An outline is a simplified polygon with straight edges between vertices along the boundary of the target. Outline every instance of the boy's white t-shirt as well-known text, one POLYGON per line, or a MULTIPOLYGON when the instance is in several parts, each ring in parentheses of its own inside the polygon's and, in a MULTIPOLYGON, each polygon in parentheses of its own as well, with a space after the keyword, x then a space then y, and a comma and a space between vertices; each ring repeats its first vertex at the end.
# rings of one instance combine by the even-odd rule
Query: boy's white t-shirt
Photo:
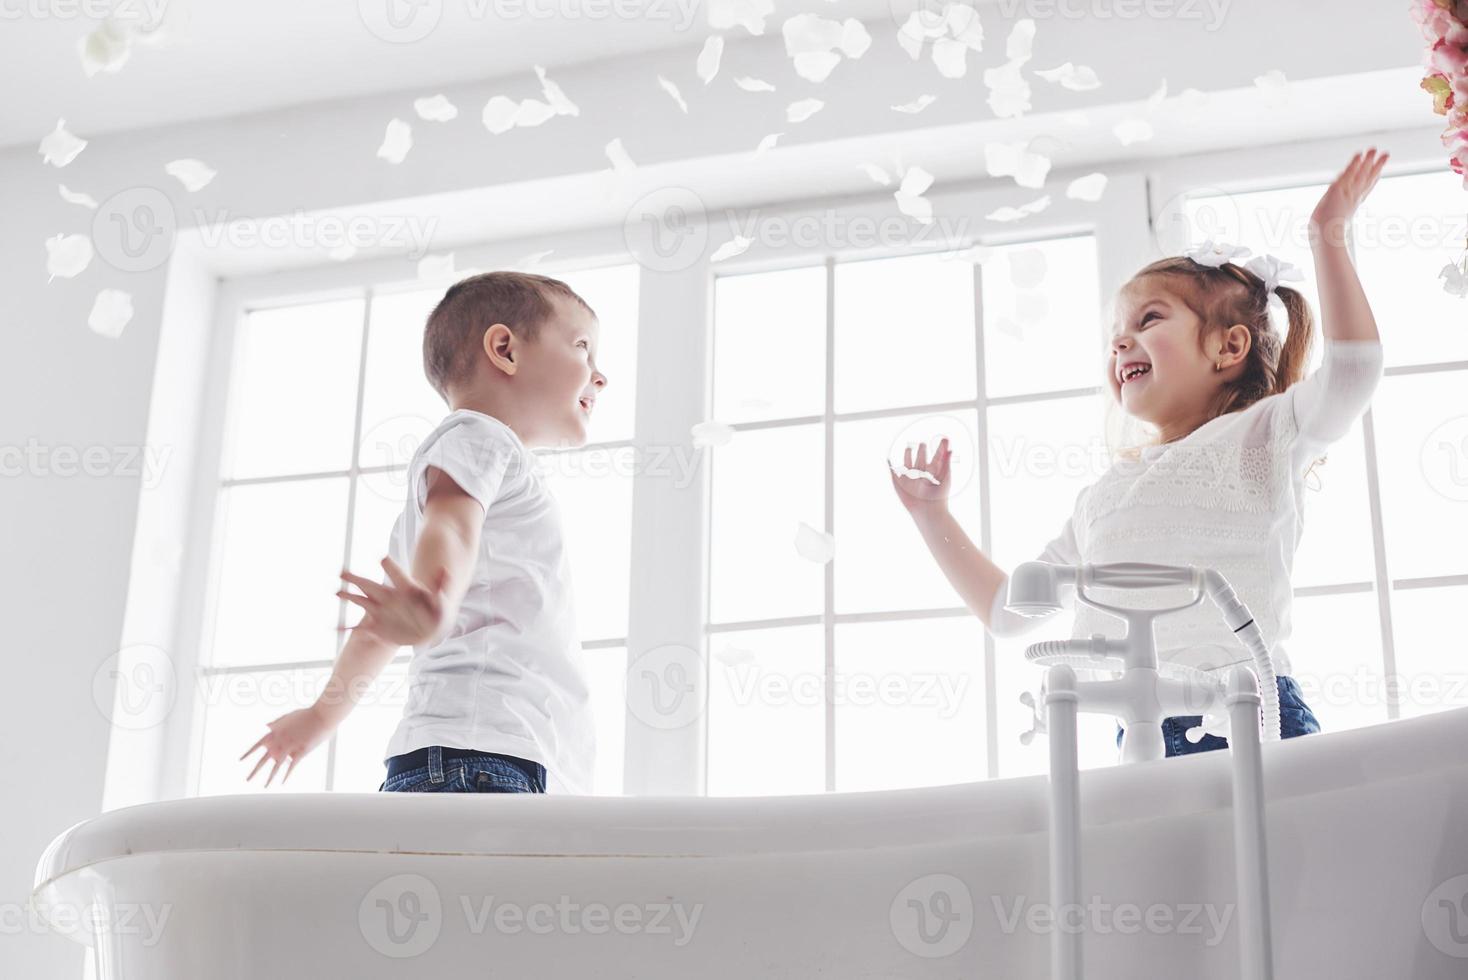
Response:
POLYGON ((508 425, 473 410, 455 410, 418 447, 407 471, 407 502, 393 529, 388 553, 407 570, 424 520, 427 468, 437 467, 484 507, 485 517, 468 588, 446 637, 434 644, 415 647, 409 667, 409 701, 386 750, 389 757, 436 745, 518 756, 544 765, 550 792, 590 793, 596 739, 577 629, 569 565, 558 505, 537 472, 534 457, 508 425))
MULTIPOLYGON (((1293 561, 1304 527, 1304 477, 1311 464, 1364 413, 1384 371, 1381 341, 1326 339, 1320 368, 1283 392, 1261 399, 1242 411, 1218 416, 1175 443, 1144 447, 1137 461, 1118 460, 1099 480, 1081 490, 1060 533, 1036 556, 1038 560, 1067 565, 1119 562, 1151 562, 1217 568, 1252 612, 1272 655, 1276 675, 1289 675, 1294 668, 1287 650, 1292 632, 1293 561)), ((1217 608, 1207 597, 1194 607, 1158 618, 1154 623, 1159 659, 1211 671, 1251 659, 1247 648, 1227 626, 1217 608)), ((1087 593, 1107 604, 1136 608, 1161 608, 1186 603, 1192 589, 1185 587, 1138 590, 1090 587, 1087 593)), ((1062 604, 1076 612, 1071 635, 1076 640, 1100 633, 1117 640, 1127 631, 1123 620, 1076 602, 1073 588, 1062 592, 1062 604)), ((999 637, 1018 636, 1050 621, 1051 617, 1025 618, 1004 608, 1009 586, 1007 577, 996 593, 990 611, 990 632, 999 637)))

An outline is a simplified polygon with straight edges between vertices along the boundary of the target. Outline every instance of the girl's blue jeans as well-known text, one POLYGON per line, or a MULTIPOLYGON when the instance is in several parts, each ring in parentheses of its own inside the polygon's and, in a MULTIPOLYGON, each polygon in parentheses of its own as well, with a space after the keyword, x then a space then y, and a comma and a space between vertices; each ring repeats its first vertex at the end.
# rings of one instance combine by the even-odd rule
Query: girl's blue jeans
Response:
MULTIPOLYGON (((1317 733, 1321 730, 1318 720, 1303 698, 1298 685, 1291 676, 1279 676, 1276 681, 1279 694, 1281 725, 1281 737, 1288 738, 1317 733)), ((1226 748, 1228 744, 1226 739, 1213 735, 1205 735, 1196 743, 1189 742, 1185 732, 1201 723, 1201 716, 1166 717, 1161 725, 1167 757, 1197 753, 1226 748)), ((1117 724, 1117 746, 1121 744, 1124 728, 1117 724)))

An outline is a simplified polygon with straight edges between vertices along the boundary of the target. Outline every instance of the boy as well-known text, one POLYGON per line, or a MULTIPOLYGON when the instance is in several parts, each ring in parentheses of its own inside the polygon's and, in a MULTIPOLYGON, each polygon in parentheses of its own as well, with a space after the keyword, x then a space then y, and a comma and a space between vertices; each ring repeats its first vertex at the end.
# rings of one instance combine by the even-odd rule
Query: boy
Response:
POLYGON ((392 534, 381 583, 344 571, 341 578, 361 591, 337 592, 363 610, 318 701, 268 723, 269 732, 241 757, 266 750, 247 780, 273 760, 267 787, 283 762, 288 762, 283 782, 301 758, 331 733, 401 645, 413 645, 408 704, 388 747, 386 791, 442 792, 588 792, 595 748, 588 689, 581 666, 568 568, 557 505, 536 473, 530 448, 585 444, 593 402, 608 380, 595 367, 599 322, 587 303, 559 280, 509 271, 471 276, 450 288, 428 319, 424 340, 424 372, 452 410, 416 451, 408 470, 407 502, 392 534))

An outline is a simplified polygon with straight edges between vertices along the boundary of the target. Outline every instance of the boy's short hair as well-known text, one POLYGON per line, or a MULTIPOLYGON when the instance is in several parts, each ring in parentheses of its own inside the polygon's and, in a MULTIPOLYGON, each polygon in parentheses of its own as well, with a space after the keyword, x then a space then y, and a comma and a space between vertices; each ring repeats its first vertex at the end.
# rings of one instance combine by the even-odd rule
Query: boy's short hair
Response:
POLYGON ((553 296, 572 300, 595 316, 589 305, 563 281, 541 275, 509 271, 493 271, 468 277, 449 288, 428 318, 424 332, 423 355, 425 375, 434 388, 448 401, 450 388, 472 379, 475 360, 482 346, 485 331, 494 323, 504 323, 515 335, 527 340, 535 340, 541 325, 554 313, 553 296))

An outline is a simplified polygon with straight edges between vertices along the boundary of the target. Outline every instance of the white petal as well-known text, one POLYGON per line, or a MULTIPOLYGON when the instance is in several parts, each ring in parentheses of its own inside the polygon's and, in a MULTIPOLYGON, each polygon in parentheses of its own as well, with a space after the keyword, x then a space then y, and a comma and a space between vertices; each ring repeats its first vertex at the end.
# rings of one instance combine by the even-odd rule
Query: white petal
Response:
POLYGON ((712 35, 706 39, 697 60, 696 70, 700 80, 707 84, 716 76, 719 70, 724 49, 724 38, 720 35, 712 35))
POLYGON ((836 21, 820 17, 815 14, 806 13, 789 17, 782 25, 782 32, 787 54, 792 57, 805 53, 826 53, 839 46, 842 38, 842 25, 836 21))
POLYGON ((59 191, 61 198, 68 203, 77 204, 95 210, 99 207, 98 202, 90 195, 83 193, 70 191, 65 184, 60 184, 59 191))
POLYGON ((717 262, 743 254, 752 245, 753 239, 736 234, 731 240, 719 246, 710 257, 710 262, 717 262))
POLYGON ((898 476, 924 480, 934 485, 938 485, 938 479, 930 472, 923 470, 911 469, 896 463, 892 463, 891 467, 898 476))
POLYGON ((882 168, 874 164, 868 163, 859 165, 863 172, 874 181, 881 186, 890 186, 892 182, 892 177, 882 168))
POLYGON ((164 167, 165 172, 179 180, 187 191, 191 193, 196 192, 211 183, 217 172, 202 161, 191 158, 185 158, 168 162, 164 167))
POLYGON ((134 315, 134 309, 131 295, 125 291, 109 288, 100 290, 96 297, 88 318, 88 326, 100 336, 111 339, 119 337, 134 315))
POLYGON ((93 258, 94 250, 90 238, 84 234, 66 235, 58 235, 46 240, 48 282, 58 278, 73 278, 87 268, 93 258))
POLYGON ((708 16, 709 26, 716 30, 725 30, 740 25, 754 35, 762 35, 765 30, 765 21, 774 11, 773 0, 710 0, 708 7, 708 16))
POLYGON ((417 279, 427 281, 438 281, 455 277, 455 256, 453 252, 438 255, 427 255, 420 259, 416 267, 417 279))
POLYGON ((1012 61, 1027 62, 1032 56, 1034 39, 1036 32, 1036 25, 1034 20, 1026 18, 1017 22, 1008 37, 1006 44, 1006 58, 1012 61))
POLYGON ((795 546, 798 554, 805 559, 818 564, 825 564, 833 559, 835 546, 833 536, 813 528, 804 522, 800 522, 795 539, 795 546))
POLYGON ((869 33, 861 21, 854 18, 848 18, 842 25, 842 33, 838 45, 843 54, 848 58, 857 59, 862 57, 871 46, 872 39, 869 33))
POLYGON ((1089 91, 1100 87, 1100 83, 1093 69, 1085 66, 1075 66, 1070 62, 1066 62, 1055 69, 1034 71, 1036 75, 1048 81, 1054 82, 1071 91, 1089 91))
POLYGON ((543 97, 557 115, 579 116, 579 107, 568 98, 558 84, 549 79, 544 68, 537 64, 535 71, 541 84, 543 97))
POLYGON ((1258 88, 1271 93, 1283 93, 1288 83, 1286 76, 1282 71, 1275 69, 1255 78, 1254 83, 1258 88))
POLYGON ((933 44, 931 58, 943 77, 952 79, 961 78, 966 74, 966 58, 969 48, 959 41, 949 38, 939 38, 933 44))
POLYGON ((1043 186, 1051 166, 1051 160, 1045 155, 1029 151, 1025 143, 1002 144, 989 142, 985 147, 986 167, 990 176, 1012 176, 1020 186, 1037 189, 1043 186))
POLYGON ((1148 106, 1149 110, 1155 110, 1166 100, 1168 91, 1168 83, 1166 79, 1163 79, 1157 91, 1152 94, 1148 99, 1148 106))
POLYGON ((921 14, 915 11, 910 14, 908 19, 899 30, 897 37, 899 44, 912 60, 916 60, 920 57, 924 40, 923 19, 921 14))
POLYGON ((636 165, 623 146, 621 138, 615 138, 605 146, 604 152, 612 164, 614 171, 624 173, 635 169, 636 165))
POLYGON ((744 649, 732 647, 718 649, 715 653, 715 658, 730 666, 738 666, 754 663, 756 659, 753 653, 744 649))
POLYGON ((514 267, 518 269, 531 269, 540 265, 547 258, 554 253, 554 249, 548 249, 530 253, 514 263, 514 267))
POLYGON ((1068 198, 1090 202, 1099 201, 1103 195, 1108 183, 1107 175, 1099 172, 1095 172, 1071 181, 1067 187, 1066 194, 1068 198))
POLYGON ((984 34, 982 24, 976 8, 965 3, 951 3, 947 9, 945 18, 948 31, 953 38, 975 51, 981 51, 984 34))
POLYGON ((890 107, 895 111, 907 114, 915 114, 920 112, 936 101, 936 97, 930 94, 923 94, 911 102, 899 105, 894 105, 890 107))
POLYGON ((794 123, 805 121, 823 108, 824 103, 821 99, 810 98, 793 102, 787 106, 787 121, 794 123))
POLYGON ((515 117, 515 125, 521 127, 530 127, 537 126, 552 118, 557 114, 555 110, 549 103, 534 99, 526 99, 520 103, 518 111, 515 117))
POLYGON ((57 127, 40 142, 39 149, 45 162, 59 168, 66 166, 74 160, 87 145, 87 141, 79 138, 66 130, 64 119, 58 119, 57 127))
POLYGON ((1048 271, 1048 262, 1044 251, 1038 248, 1028 247, 1015 250, 1008 255, 1009 272, 1011 284, 1021 290, 1037 289, 1043 285, 1048 271))
POLYGON ((78 43, 79 54, 84 71, 89 78, 101 72, 116 72, 126 63, 130 55, 133 32, 110 16, 78 43))
POLYGON ((793 66, 797 75, 806 80, 819 83, 825 80, 841 59, 840 55, 833 52, 806 52, 793 56, 793 66))
POLYGON ((358 250, 356 245, 349 243, 344 243, 334 248, 328 253, 328 257, 332 260, 338 262, 346 262, 356 256, 358 250))
POLYGON ((989 91, 987 102, 992 111, 1000 118, 1018 118, 1031 109, 1031 87, 1021 74, 1022 62, 1011 62, 1001 66, 984 70, 984 82, 989 91))
POLYGON ((918 166, 913 166, 908 169, 903 177, 900 187, 902 193, 913 195, 920 195, 926 192, 932 186, 934 179, 933 174, 918 166))
POLYGON ((1112 128, 1114 134, 1123 146, 1152 139, 1154 132, 1152 125, 1148 121, 1139 119, 1127 119, 1119 122, 1112 128))
POLYGON ((657 75, 657 82, 662 88, 675 102, 683 113, 688 113, 688 107, 676 84, 662 75, 657 75))
POLYGON ((489 99, 482 112, 482 122, 491 133, 499 135, 513 128, 520 109, 519 104, 514 100, 502 95, 496 95, 489 99))
POLYGON ((930 224, 933 216, 931 202, 920 195, 932 184, 932 175, 918 166, 909 169, 894 197, 900 212, 922 224, 930 224))
POLYGON ((756 78, 745 76, 741 76, 734 79, 735 85, 741 89, 748 92, 773 92, 776 90, 774 86, 767 82, 756 78))
POLYGON ((692 442, 695 448, 716 447, 727 445, 734 437, 735 431, 731 426, 714 420, 710 420, 693 425, 691 429, 692 442))
POLYGON ((761 139, 755 150, 756 153, 762 153, 774 147, 779 139, 783 136, 783 133, 773 133, 767 135, 761 139))
POLYGON ((1036 200, 1017 207, 1004 206, 986 215, 986 219, 1000 222, 1013 222, 1041 212, 1048 208, 1051 203, 1050 195, 1044 195, 1036 200))
POLYGON ((375 155, 391 164, 401 164, 412 147, 411 127, 401 119, 394 118, 387 125, 383 142, 375 155))
POLYGON ((457 108, 442 94, 438 94, 431 97, 420 98, 415 100, 413 104, 416 114, 425 121, 440 122, 446 122, 455 119, 458 114, 457 108))

